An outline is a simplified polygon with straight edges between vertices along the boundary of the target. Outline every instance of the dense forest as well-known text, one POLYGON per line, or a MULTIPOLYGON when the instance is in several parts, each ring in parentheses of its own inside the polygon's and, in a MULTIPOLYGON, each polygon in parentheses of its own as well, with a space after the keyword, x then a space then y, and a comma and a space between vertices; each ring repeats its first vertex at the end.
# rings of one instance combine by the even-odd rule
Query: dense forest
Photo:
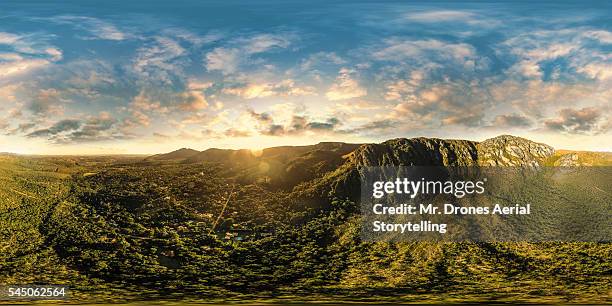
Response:
MULTIPOLYGON (((0 284, 65 284, 71 287, 73 301, 107 302, 156 299, 169 300, 243 301, 484 302, 611 302, 612 278, 612 245, 608 242, 406 242, 366 242, 361 239, 358 197, 359 181, 354 169, 369 165, 457 165, 500 166, 515 165, 610 166, 610 154, 560 151, 519 138, 504 136, 480 143, 437 139, 396 139, 380 144, 362 145, 323 143, 314 146, 270 148, 257 153, 246 150, 180 150, 169 154, 146 157, 31 157, 4 155, 0 157, 0 284)), ((606 188, 608 204, 612 182, 604 177, 600 185, 606 188)))

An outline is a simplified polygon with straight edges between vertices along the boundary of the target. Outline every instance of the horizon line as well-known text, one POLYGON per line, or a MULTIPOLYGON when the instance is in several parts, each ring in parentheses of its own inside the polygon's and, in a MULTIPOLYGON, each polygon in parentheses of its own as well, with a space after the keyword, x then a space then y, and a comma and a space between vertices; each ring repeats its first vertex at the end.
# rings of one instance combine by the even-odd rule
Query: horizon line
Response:
MULTIPOLYGON (((479 143, 484 141, 473 140, 462 138, 445 138, 437 137, 418 136, 414 137, 400 137, 390 138, 381 142, 355 142, 333 141, 322 141, 310 144, 284 145, 271 146, 263 148, 244 148, 218 147, 214 146, 201 150, 199 150, 184 146, 170 151, 156 153, 152 152, 140 153, 87 153, 73 154, 75 153, 59 154, 31 153, 19 153, 7 151, 1 151, 0 155, 12 155, 23 156, 46 157, 72 156, 76 157, 117 156, 127 157, 131 156, 135 157, 148 156, 171 153, 183 149, 187 149, 202 152, 215 149, 220 150, 226 150, 239 151, 244 150, 257 151, 261 151, 272 148, 285 147, 293 147, 312 146, 324 143, 336 143, 362 145, 369 144, 380 144, 391 140, 400 139, 416 139, 421 138, 430 139, 453 140, 458 140, 469 141, 479 143)), ((585 152, 612 153, 612 150, 592 150, 578 149, 580 150, 571 149, 557 148, 546 143, 532 140, 528 138, 509 134, 502 134, 494 137, 487 138, 484 140, 492 139, 504 136, 509 136, 547 145, 551 147, 556 151, 585 152)))

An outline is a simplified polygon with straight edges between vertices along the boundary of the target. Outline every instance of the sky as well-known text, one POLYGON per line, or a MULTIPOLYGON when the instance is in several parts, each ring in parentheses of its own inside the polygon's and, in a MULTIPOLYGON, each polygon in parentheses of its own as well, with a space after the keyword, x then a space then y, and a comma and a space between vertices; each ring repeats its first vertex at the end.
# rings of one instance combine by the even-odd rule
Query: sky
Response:
POLYGON ((379 142, 398 137, 431 137, 482 140, 502 134, 517 135, 565 149, 612 151, 612 18, 612 2, 600 1, 475 1, 459 3, 454 1, 190 1, 184 0, 162 1, 64 1, 60 4, 48 1, 6 0, 0 1, 0 151, 28 154, 148 154, 171 151, 185 146, 200 150, 212 147, 257 149, 270 146, 315 144, 322 141, 379 142))

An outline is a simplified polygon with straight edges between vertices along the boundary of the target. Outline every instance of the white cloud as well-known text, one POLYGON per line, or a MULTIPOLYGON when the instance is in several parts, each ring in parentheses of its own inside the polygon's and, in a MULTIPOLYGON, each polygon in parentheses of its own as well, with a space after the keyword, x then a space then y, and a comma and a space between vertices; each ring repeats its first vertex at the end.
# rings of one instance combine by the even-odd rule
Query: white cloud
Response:
POLYGON ((595 105, 599 104, 604 105, 609 102, 612 97, 612 89, 604 85, 589 83, 583 84, 579 83, 573 84, 566 84, 558 82, 546 82, 539 80, 534 80, 518 81, 509 79, 502 82, 490 85, 487 90, 491 93, 491 97, 494 103, 498 105, 512 107, 524 113, 534 116, 541 116, 551 109, 557 109, 562 107, 575 106, 595 105))
POLYGON ((153 112, 160 113, 164 113, 168 112, 168 108, 164 106, 158 101, 153 100, 143 89, 138 95, 133 98, 130 104, 132 110, 141 111, 153 112))
POLYGON ((237 44, 243 45, 242 49, 248 54, 253 54, 265 52, 275 48, 288 48, 291 42, 291 37, 286 35, 264 34, 260 34, 247 38, 241 38, 237 39, 237 44))
POLYGON ((0 44, 12 45, 19 41, 21 37, 18 35, 10 33, 4 32, 0 32, 0 44))
POLYGON ((185 111, 195 111, 199 110, 206 109, 209 105, 204 95, 201 91, 194 90, 190 91, 183 92, 178 94, 178 101, 177 105, 180 110, 185 111))
POLYGON ((49 88, 47 89, 40 89, 36 95, 32 98, 28 106, 29 110, 36 115, 44 116, 53 115, 58 115, 64 113, 64 108, 63 104, 68 101, 62 96, 62 92, 54 88, 49 88))
POLYGON ((212 31, 204 35, 199 35, 185 29, 179 28, 168 28, 161 31, 163 35, 179 39, 190 43, 195 46, 199 47, 205 44, 210 43, 221 40, 223 36, 220 32, 212 31))
MULTIPOLYGON (((9 85, 0 86, 0 101, 7 102, 14 102, 16 99, 17 91, 20 87, 20 85, 18 84, 7 84, 9 85)), ((5 103, 0 103, 1 106, 5 103)))
POLYGON ((317 94, 314 88, 309 86, 303 86, 301 87, 296 85, 294 80, 290 79, 286 79, 277 83, 251 83, 241 86, 226 88, 222 90, 223 93, 231 95, 235 95, 245 99, 249 99, 269 97, 273 96, 278 97, 301 96, 317 94))
POLYGON ((220 47, 213 50, 205 55, 206 69, 210 71, 220 71, 224 74, 231 74, 237 72, 238 68, 240 64, 243 59, 242 57, 241 50, 233 48, 224 48, 220 47))
POLYGON ((46 43, 44 37, 28 36, 20 35, 4 32, 0 32, 0 45, 8 45, 12 52, 0 53, 0 80, 32 71, 46 66, 62 59, 63 55, 61 50, 46 43))
POLYGON ((429 126, 430 128, 449 125, 458 125, 472 127, 481 125, 486 114, 487 110, 491 109, 492 104, 487 88, 483 88, 479 83, 467 83, 459 81, 454 82, 446 81, 448 82, 430 84, 420 89, 411 96, 395 106, 394 111, 391 115, 391 118, 405 121, 409 121, 420 126, 429 126))
POLYGON ((594 79, 604 80, 608 80, 612 79, 612 61, 605 63, 589 63, 585 65, 582 65, 576 68, 578 72, 582 73, 594 79))
POLYGON ((474 13, 466 11, 446 10, 437 10, 433 11, 412 12, 404 15, 406 19, 413 21, 427 23, 432 23, 454 21, 472 21, 476 16, 474 13))
MULTIPOLYGON (((518 73, 524 76, 532 78, 541 78, 543 74, 540 65, 541 61, 556 59, 562 57, 567 56, 576 50, 580 46, 572 43, 562 43, 544 44, 538 43, 539 46, 532 45, 524 47, 513 48, 512 51, 514 54, 519 56, 522 59, 512 67, 510 71, 514 73, 518 73)), ((515 44, 511 39, 507 44, 515 44)))
POLYGON ((215 48, 204 56, 205 66, 208 71, 219 71, 224 74, 227 75, 236 73, 242 65, 245 65, 250 62, 253 55, 277 49, 284 49, 289 47, 293 39, 293 35, 287 34, 260 34, 248 37, 242 37, 229 42, 228 46, 215 48))
POLYGON ((164 37, 155 37, 154 41, 150 44, 137 50, 137 55, 134 61, 133 66, 134 71, 141 77, 143 81, 159 81, 166 84, 171 84, 173 76, 182 74, 184 62, 181 61, 187 52, 178 42, 170 38, 164 37))
POLYGON ((301 70, 309 70, 317 66, 322 65, 330 65, 328 64, 338 65, 345 64, 347 60, 345 60, 333 52, 319 52, 310 55, 307 59, 303 60, 300 66, 301 70))
POLYGON ((126 39, 127 35, 116 28, 109 24, 99 23, 94 26, 98 28, 96 28, 91 30, 92 34, 97 35, 95 36, 102 39, 111 40, 122 40, 126 39))
POLYGON ((602 43, 607 44, 612 44, 612 32, 603 30, 593 30, 591 31, 585 31, 583 34, 584 37, 592 38, 597 40, 602 43))
POLYGON ((402 61, 408 59, 418 61, 422 59, 430 59, 438 57, 443 60, 452 60, 464 63, 475 58, 476 54, 475 50, 471 45, 464 43, 449 43, 434 39, 424 40, 405 40, 396 38, 386 40, 384 48, 372 52, 373 58, 377 60, 398 61, 402 61))
MULTIPOLYGON (((604 80, 610 78, 609 68, 612 64, 612 55, 605 51, 606 45, 612 43, 612 32, 601 30, 591 30, 579 28, 571 29, 534 31, 512 37, 501 44, 497 52, 503 56, 506 51, 517 58, 516 63, 508 69, 508 74, 535 79, 542 79, 544 75, 543 67, 545 62, 558 59, 584 76, 597 80, 604 80)), ((573 72, 567 71, 564 76, 574 78, 573 72)), ((556 78, 561 77, 560 72, 556 70, 556 78)))
POLYGON ((211 87, 214 84, 211 82, 206 82, 194 80, 192 79, 193 80, 189 80, 188 83, 187 88, 190 90, 205 90, 211 87))
POLYGON ((71 25, 78 29, 89 32, 88 33, 92 36, 84 37, 86 39, 97 39, 119 41, 127 39, 133 36, 120 30, 114 25, 106 21, 97 18, 82 16, 61 16, 53 18, 53 21, 60 23, 66 23, 71 25))
POLYGON ((422 83, 425 77, 425 72, 420 70, 415 70, 410 73, 410 77, 407 79, 402 79, 396 80, 390 84, 386 86, 386 91, 384 96, 385 100, 402 100, 414 95, 415 91, 422 83))
POLYGON ((359 83, 351 76, 355 72, 346 68, 342 68, 339 72, 339 74, 334 83, 327 91, 326 96, 331 101, 348 99, 361 97, 367 95, 367 90, 359 85, 359 83))
POLYGON ((27 72, 31 71, 35 69, 43 67, 51 63, 51 61, 42 59, 22 59, 20 60, 0 63, 0 78, 6 77, 27 72))
POLYGON ((143 90, 136 96, 132 100, 126 110, 131 113, 133 118, 133 123, 139 123, 142 125, 149 125, 151 116, 168 116, 172 114, 199 111, 209 108, 209 104, 204 94, 201 90, 194 90, 188 89, 184 91, 175 93, 163 92, 159 93, 143 90))

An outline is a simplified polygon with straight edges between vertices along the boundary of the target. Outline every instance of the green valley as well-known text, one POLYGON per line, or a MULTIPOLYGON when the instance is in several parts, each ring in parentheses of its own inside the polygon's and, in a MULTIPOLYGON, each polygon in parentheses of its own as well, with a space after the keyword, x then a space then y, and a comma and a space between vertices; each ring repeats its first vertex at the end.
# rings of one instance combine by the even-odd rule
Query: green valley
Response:
MULTIPOLYGON (((379 144, 322 143, 314 146, 268 148, 257 154, 244 150, 183 150, 157 156, 0 156, 0 284, 62 284, 70 286, 73 303, 94 303, 157 300, 223 302, 237 301, 266 302, 407 302, 430 303, 480 302, 532 302, 609 303, 612 286, 612 245, 608 242, 503 242, 367 242, 360 240, 359 181, 356 168, 369 165, 459 165, 502 166, 559 164, 559 160, 567 159, 575 164, 610 165, 610 153, 591 154, 555 151, 550 147, 512 136, 502 136, 481 143, 427 138, 395 139, 379 144)), ((612 181, 605 176, 594 195, 609 199, 612 181)), ((580 182, 562 182, 568 188, 581 188, 580 182)))

